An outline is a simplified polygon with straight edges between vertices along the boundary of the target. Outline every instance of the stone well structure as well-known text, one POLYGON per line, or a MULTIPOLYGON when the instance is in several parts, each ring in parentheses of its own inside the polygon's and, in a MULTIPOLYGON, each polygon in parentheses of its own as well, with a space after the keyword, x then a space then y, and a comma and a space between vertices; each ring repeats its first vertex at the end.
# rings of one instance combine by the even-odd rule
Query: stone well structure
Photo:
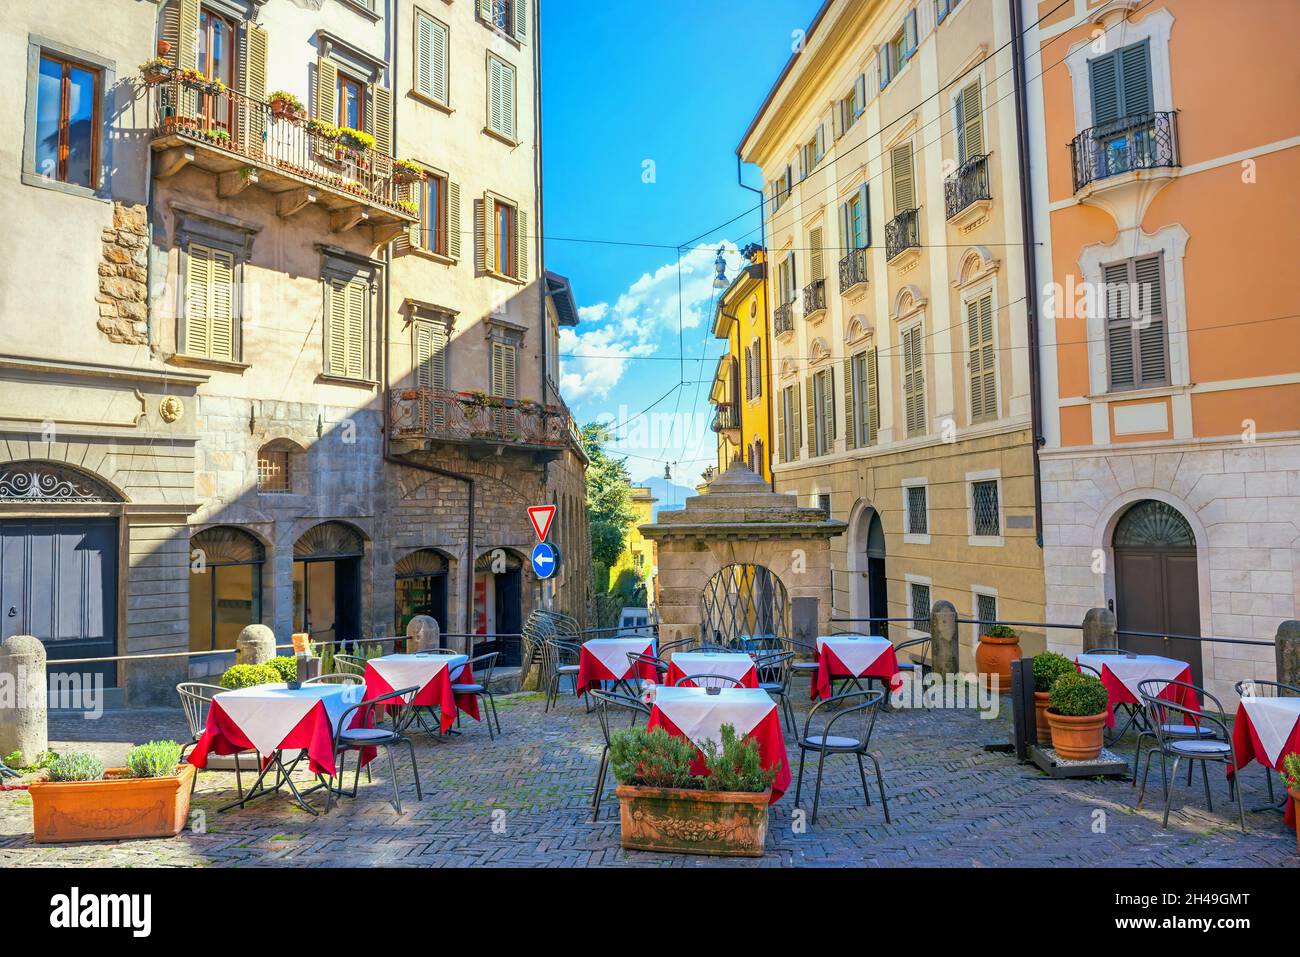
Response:
POLYGON ((790 636, 810 643, 816 635, 829 633, 831 608, 830 540, 846 531, 846 523, 830 519, 821 508, 800 506, 795 495, 773 492, 764 480, 739 461, 712 479, 697 496, 687 497, 684 509, 660 513, 657 522, 640 526, 641 535, 656 542, 658 551, 660 641, 700 636, 702 596, 710 579, 730 564, 750 564, 765 567, 783 583, 789 599, 790 636))

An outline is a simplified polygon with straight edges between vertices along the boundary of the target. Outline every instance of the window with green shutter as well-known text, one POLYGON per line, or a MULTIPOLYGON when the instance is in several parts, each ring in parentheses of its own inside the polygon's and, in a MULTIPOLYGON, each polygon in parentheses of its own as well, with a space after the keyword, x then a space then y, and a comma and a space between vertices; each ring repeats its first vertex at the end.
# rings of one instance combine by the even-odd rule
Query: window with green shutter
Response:
POLYGON ((846 436, 849 448, 863 448, 875 445, 878 439, 879 417, 879 396, 877 362, 877 351, 873 348, 856 353, 847 363, 845 372, 846 436))
POLYGON ((364 381, 368 375, 369 284, 362 278, 329 277, 325 281, 325 373, 331 376, 364 381))
POLYGON ((1144 40, 1093 59, 1088 62, 1094 126, 1103 127, 1125 119, 1139 118, 1154 111, 1149 40, 1144 40))
POLYGON ((415 14, 416 27, 415 31, 414 88, 417 93, 445 106, 449 101, 448 67, 449 63, 449 26, 418 9, 415 14))
POLYGON ((833 366, 816 372, 809 380, 809 455, 826 455, 832 451, 836 432, 835 425, 835 412, 833 366))
POLYGON ((962 164, 985 155, 982 119, 982 97, 978 80, 969 84, 961 91, 956 106, 958 157, 962 164))
POLYGON ((229 251, 198 243, 190 243, 186 248, 184 310, 182 319, 181 350, 185 355, 222 361, 238 361, 236 302, 236 285, 237 263, 235 255, 229 251))
POLYGON ((491 345, 491 361, 490 376, 491 394, 500 398, 517 399, 517 360, 518 350, 516 344, 500 341, 493 341, 491 345))
POLYGON ((912 143, 899 144, 891 150, 891 177, 893 192, 894 212, 895 216, 915 208, 915 198, 912 143))
POLYGON ((906 433, 910 437, 927 434, 927 426, 922 328, 919 324, 902 332, 902 367, 906 433))
POLYGON ((966 303, 970 413, 972 422, 997 418, 996 359, 992 297, 991 292, 966 303))
POLYGON ((1169 385, 1167 321, 1162 256, 1154 255, 1106 265, 1103 270, 1105 297, 1109 384, 1112 391, 1169 385))

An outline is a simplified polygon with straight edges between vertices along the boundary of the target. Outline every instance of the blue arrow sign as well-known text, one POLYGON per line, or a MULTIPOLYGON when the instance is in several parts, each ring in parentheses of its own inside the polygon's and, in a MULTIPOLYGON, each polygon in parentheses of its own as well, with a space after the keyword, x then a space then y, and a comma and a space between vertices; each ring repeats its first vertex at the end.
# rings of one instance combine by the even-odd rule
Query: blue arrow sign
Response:
POLYGON ((557 549, 552 545, 546 542, 540 542, 533 549, 530 558, 533 571, 538 578, 544 580, 551 578, 556 572, 559 562, 559 554, 557 549))

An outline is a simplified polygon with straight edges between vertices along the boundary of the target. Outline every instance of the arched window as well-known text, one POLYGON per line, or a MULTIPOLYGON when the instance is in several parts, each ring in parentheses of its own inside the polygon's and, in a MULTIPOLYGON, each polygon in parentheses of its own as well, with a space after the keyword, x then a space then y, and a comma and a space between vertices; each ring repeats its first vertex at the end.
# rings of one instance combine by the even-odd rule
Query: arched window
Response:
POLYGON ((219 526, 199 532, 190 539, 190 651, 233 650, 240 632, 248 625, 261 623, 261 585, 265 551, 263 545, 251 534, 235 527, 219 526))
POLYGON ((1152 548, 1194 548, 1196 543, 1194 534, 1186 519, 1174 508, 1166 503, 1154 500, 1145 500, 1130 508, 1120 519, 1114 532, 1114 545, 1121 547, 1152 548))
POLYGON ((447 607, 448 561, 444 555, 432 549, 421 549, 407 555, 398 561, 395 566, 396 592, 396 634, 404 635, 411 619, 417 615, 428 615, 436 620, 441 631, 446 632, 448 625, 447 607))
POLYGON ((279 494, 292 493, 294 489, 295 458, 302 452, 293 442, 283 439, 278 439, 267 443, 258 451, 257 462, 257 475, 258 491, 262 493, 279 494))

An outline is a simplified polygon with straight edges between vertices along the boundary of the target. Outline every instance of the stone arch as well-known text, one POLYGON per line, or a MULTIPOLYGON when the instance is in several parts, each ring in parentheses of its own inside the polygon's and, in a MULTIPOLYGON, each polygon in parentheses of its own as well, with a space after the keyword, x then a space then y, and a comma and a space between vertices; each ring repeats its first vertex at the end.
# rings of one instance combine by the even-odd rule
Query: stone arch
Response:
POLYGON ((98 504, 124 503, 130 501, 122 490, 101 476, 88 470, 61 462, 39 459, 16 461, 0 466, 0 503, 29 503, 41 502, 63 504, 75 503, 98 504))
POLYGON ((747 563, 728 563, 716 572, 705 583, 700 606, 701 638, 705 643, 740 646, 744 637, 757 638, 761 636, 781 641, 789 637, 790 599, 784 583, 766 565, 747 563))
POLYGON ((295 560, 343 558, 358 558, 364 555, 367 537, 363 531, 350 523, 335 520, 315 524, 297 537, 293 547, 295 560))

